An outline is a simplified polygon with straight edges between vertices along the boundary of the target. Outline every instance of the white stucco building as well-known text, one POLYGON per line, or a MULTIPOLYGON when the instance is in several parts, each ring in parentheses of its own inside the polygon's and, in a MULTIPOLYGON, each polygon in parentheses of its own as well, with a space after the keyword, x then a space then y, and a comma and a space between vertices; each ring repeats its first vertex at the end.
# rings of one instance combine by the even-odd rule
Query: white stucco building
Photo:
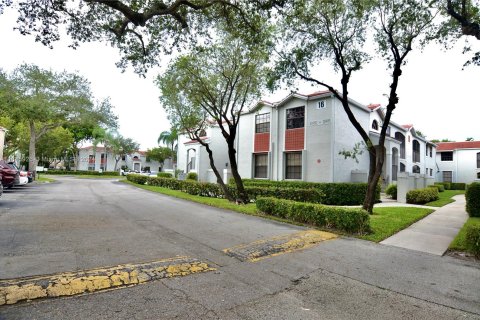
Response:
MULTIPOLYGON (((237 159, 240 175, 245 178, 280 180, 299 180, 315 182, 361 182, 367 179, 369 163, 368 152, 362 143, 362 139, 349 120, 339 100, 329 91, 322 91, 306 95, 293 92, 277 103, 261 101, 250 111, 242 114, 236 139, 237 159), (352 151, 359 142, 363 153, 357 156, 357 161, 351 158, 346 158, 339 152, 352 151)), ((402 126, 391 122, 385 145, 386 149, 386 159, 382 176, 385 185, 396 181, 399 172, 407 172, 434 177, 435 167, 435 146, 417 134, 411 125, 402 126)), ((178 158, 178 168, 186 172, 193 171, 197 172, 201 181, 212 181, 207 173, 209 169, 208 156, 197 142, 181 137, 179 141, 178 158)), ((350 99, 351 108, 358 121, 374 142, 378 139, 384 116, 383 109, 378 105, 363 105, 350 99)), ((229 167, 225 141, 218 128, 212 126, 206 134, 205 140, 210 146, 215 156, 215 162, 220 171, 229 167)))
MULTIPOLYGON (((105 150, 105 147, 98 147, 89 146, 80 149, 79 154, 77 168, 79 170, 100 171, 98 170, 107 171, 115 171, 115 156, 110 152, 105 150)), ((144 171, 155 171, 160 172, 167 168, 172 169, 172 164, 170 159, 166 160, 163 165, 157 161, 152 161, 146 157, 146 151, 137 151, 133 153, 120 158, 117 165, 117 171, 123 166, 126 167, 130 170, 139 172, 144 171)))
POLYGON ((0 160, 3 159, 3 154, 5 139, 6 129, 2 127, 0 127, 0 160))
POLYGON ((480 141, 466 141, 464 142, 446 142, 438 143, 437 156, 437 163, 438 167, 436 179, 437 181, 448 182, 469 183, 474 182, 480 182, 480 141))

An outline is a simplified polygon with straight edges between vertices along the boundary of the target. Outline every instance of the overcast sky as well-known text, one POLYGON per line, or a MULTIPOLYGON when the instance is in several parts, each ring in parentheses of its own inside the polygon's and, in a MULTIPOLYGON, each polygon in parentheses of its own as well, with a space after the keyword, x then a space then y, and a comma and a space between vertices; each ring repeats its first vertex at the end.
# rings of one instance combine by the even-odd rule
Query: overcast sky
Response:
MULTIPOLYGON (((151 70, 146 78, 141 78, 130 70, 123 73, 115 65, 119 57, 117 50, 103 43, 93 43, 83 44, 76 50, 69 48, 67 39, 55 44, 53 51, 34 41, 33 37, 23 36, 13 29, 16 18, 16 12, 10 9, 0 16, 0 68, 9 72, 22 63, 32 63, 44 68, 62 71, 77 72, 89 79, 96 98, 110 97, 116 113, 119 117, 120 133, 139 142, 143 149, 156 147, 158 135, 165 130, 169 130, 170 126, 165 113, 158 101, 159 91, 152 82, 160 70, 151 70)), ((430 45, 422 52, 414 51, 403 70, 398 91, 400 101, 391 120, 401 124, 412 124, 426 135, 428 139, 441 138, 462 141, 471 136, 480 141, 480 67, 469 67, 462 71, 462 67, 467 58, 462 53, 462 42, 453 49, 446 52, 439 45, 430 45)), ((390 76, 382 61, 374 60, 363 70, 355 74, 352 79, 350 97, 363 104, 378 103, 385 105, 387 100, 385 96, 389 89, 390 76)), ((329 68, 319 68, 315 73, 318 78, 328 81, 339 89, 339 78, 333 72, 323 71, 329 68)), ((290 90, 290 88, 272 94, 266 92, 265 99, 271 101, 281 100, 290 90)), ((299 92, 306 93, 325 89, 320 87, 313 87, 309 84, 299 84, 299 92)), ((476 41, 472 38, 471 42, 480 50, 480 41, 476 41)))

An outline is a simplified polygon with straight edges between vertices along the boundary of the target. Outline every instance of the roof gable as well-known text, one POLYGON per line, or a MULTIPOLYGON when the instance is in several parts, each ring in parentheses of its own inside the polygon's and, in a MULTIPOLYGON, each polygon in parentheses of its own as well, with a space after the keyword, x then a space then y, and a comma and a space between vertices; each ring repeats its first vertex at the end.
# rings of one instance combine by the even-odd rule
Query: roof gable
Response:
POLYGON ((466 141, 462 142, 438 142, 437 145, 437 151, 452 151, 460 149, 480 149, 480 141, 466 141))

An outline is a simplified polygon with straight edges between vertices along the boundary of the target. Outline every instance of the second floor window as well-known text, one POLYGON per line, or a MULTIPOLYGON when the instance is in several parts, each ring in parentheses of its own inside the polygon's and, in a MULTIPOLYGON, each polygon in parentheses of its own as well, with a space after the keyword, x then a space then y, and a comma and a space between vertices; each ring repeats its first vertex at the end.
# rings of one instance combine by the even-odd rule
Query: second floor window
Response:
POLYGON ((477 168, 480 168, 480 152, 478 153, 477 154, 477 168))
POLYGON ((304 111, 305 107, 303 106, 301 107, 291 108, 286 110, 286 118, 287 124, 286 122, 287 129, 303 128, 304 126, 304 111))
POLYGON ((416 140, 414 140, 412 146, 412 152, 413 150, 412 157, 412 161, 415 162, 420 162, 420 143, 416 140))
POLYGON ((255 116, 255 133, 268 133, 270 130, 270 113, 265 113, 263 114, 259 114, 255 116))
POLYGON ((441 161, 453 161, 453 152, 442 152, 441 155, 441 161))

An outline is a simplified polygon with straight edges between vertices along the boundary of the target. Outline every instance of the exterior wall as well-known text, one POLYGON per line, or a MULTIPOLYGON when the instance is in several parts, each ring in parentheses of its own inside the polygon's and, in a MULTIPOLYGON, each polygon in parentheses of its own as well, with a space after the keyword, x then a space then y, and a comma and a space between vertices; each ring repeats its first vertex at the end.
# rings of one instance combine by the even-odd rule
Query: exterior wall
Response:
POLYGON ((453 161, 441 161, 441 152, 438 152, 436 158, 437 159, 438 171, 436 177, 436 181, 443 181, 443 171, 452 171, 452 182, 467 183, 480 182, 480 179, 477 178, 477 173, 480 173, 480 168, 477 168, 477 155, 480 151, 480 149, 460 149, 453 151, 453 161))
MULTIPOLYGON (((124 160, 120 159, 117 165, 117 170, 120 170, 122 166, 127 166, 131 170, 136 170, 134 164, 139 162, 139 171, 143 171, 145 167, 150 167, 150 171, 156 171, 158 172, 161 165, 158 161, 151 161, 147 162, 144 152, 137 152, 126 156, 124 160), (134 159, 136 156, 138 160, 134 159)), ((86 171, 89 170, 89 156, 94 154, 93 147, 85 148, 79 150, 79 155, 77 169, 86 171)), ((112 153, 106 152, 106 167, 103 171, 115 171, 115 157, 112 153)), ((99 171, 101 166, 101 154, 105 152, 102 147, 98 147, 95 154, 95 167, 93 171, 99 171)))
MULTIPOLYGON (((238 169, 239 173, 242 178, 253 178, 253 157, 252 155, 255 151, 254 140, 255 142, 255 114, 271 113, 272 109, 269 107, 263 107, 256 112, 242 115, 239 124, 237 132, 237 139, 236 143, 237 157, 238 169)), ((269 150, 272 139, 272 127, 271 125, 268 144, 269 144, 269 150)), ((270 124, 272 125, 272 114, 270 114, 270 124)), ((267 172, 270 172, 271 166, 267 172)))

